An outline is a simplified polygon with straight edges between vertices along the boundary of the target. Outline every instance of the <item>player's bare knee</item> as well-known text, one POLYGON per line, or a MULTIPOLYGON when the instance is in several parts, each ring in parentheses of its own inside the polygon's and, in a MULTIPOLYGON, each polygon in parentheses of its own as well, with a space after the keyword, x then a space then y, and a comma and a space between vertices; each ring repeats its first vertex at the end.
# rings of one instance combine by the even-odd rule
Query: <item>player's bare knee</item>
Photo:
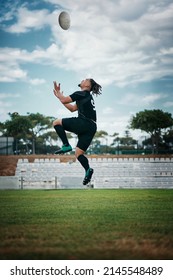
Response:
POLYGON ((77 159, 79 156, 84 154, 85 152, 79 148, 77 147, 76 146, 75 155, 77 159))
POLYGON ((58 125, 62 125, 62 120, 61 119, 57 119, 53 121, 53 126, 58 125))

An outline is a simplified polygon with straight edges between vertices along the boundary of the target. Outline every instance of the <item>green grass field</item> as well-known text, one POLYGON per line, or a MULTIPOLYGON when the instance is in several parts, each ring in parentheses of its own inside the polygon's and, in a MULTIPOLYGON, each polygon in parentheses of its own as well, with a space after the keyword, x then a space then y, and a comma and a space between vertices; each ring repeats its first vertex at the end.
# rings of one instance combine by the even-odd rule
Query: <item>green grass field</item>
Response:
POLYGON ((0 194, 0 259, 77 259, 79 260, 106 259, 173 259, 173 190, 154 189, 148 190, 132 190, 128 189, 106 190, 99 190, 89 189, 87 190, 21 190, 1 191, 0 194))

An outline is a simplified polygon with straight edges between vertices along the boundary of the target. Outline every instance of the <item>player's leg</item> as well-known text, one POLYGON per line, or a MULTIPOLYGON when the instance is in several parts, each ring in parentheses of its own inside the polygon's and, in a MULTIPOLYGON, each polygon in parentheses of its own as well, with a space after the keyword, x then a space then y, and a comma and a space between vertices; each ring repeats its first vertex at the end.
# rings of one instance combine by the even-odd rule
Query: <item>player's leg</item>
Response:
POLYGON ((91 167, 90 169, 89 162, 86 156, 84 156, 85 151, 84 151, 78 147, 76 147, 76 151, 75 153, 76 157, 85 170, 85 176, 83 181, 83 185, 87 185, 91 180, 91 178, 93 174, 94 171, 91 167))
POLYGON ((75 133, 78 137, 78 141, 76 149, 76 154, 75 152, 76 157, 81 164, 85 170, 85 177, 83 181, 84 186, 85 185, 89 183, 91 179, 93 173, 93 169, 89 167, 89 163, 87 158, 84 154, 88 148, 93 138, 96 131, 96 126, 94 123, 92 124, 89 122, 80 118, 73 117, 71 118, 64 118, 60 121, 58 121, 54 124, 62 125, 63 129, 64 130, 75 133))
POLYGON ((68 131, 77 134, 77 135, 84 132, 86 130, 84 120, 83 122, 80 118, 74 117, 70 118, 68 118, 58 119, 53 122, 54 127, 58 135, 62 141, 63 143, 63 145, 61 149, 55 152, 55 154, 63 154, 72 150, 72 148, 69 143, 67 137, 66 132, 64 131, 68 131))
POLYGON ((76 148, 76 157, 81 164, 85 170, 85 176, 83 182, 84 185, 87 185, 91 180, 94 170, 89 166, 89 162, 87 158, 84 154, 87 150, 90 145, 93 138, 97 129, 96 124, 90 122, 85 120, 83 120, 83 123, 82 128, 83 126, 83 131, 80 132, 82 133, 78 133, 78 142, 76 148))
POLYGON ((60 119, 56 119, 53 123, 54 128, 56 132, 61 140, 63 144, 62 148, 56 151, 55 154, 63 154, 72 150, 72 148, 69 143, 67 137, 67 136, 62 124, 62 120, 60 119))

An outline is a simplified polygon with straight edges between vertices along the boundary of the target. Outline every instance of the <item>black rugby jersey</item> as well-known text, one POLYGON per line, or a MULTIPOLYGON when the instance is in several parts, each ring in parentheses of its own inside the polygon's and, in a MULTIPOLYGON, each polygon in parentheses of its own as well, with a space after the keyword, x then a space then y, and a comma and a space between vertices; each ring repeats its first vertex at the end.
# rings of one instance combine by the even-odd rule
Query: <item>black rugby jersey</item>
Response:
POLYGON ((76 102, 78 109, 78 116, 84 117, 85 118, 90 119, 96 122, 96 112, 95 107, 94 100, 92 96, 89 91, 85 90, 83 91, 77 91, 70 95, 72 101, 76 101, 76 102))

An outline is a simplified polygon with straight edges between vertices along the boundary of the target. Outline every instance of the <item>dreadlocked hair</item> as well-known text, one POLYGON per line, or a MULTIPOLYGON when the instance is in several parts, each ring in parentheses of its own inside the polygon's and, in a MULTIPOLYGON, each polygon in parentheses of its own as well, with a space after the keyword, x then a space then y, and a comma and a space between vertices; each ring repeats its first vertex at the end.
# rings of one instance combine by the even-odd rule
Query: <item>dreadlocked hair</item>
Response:
POLYGON ((90 79, 91 84, 91 88, 92 94, 97 96, 101 94, 102 88, 101 86, 92 79, 90 79))

